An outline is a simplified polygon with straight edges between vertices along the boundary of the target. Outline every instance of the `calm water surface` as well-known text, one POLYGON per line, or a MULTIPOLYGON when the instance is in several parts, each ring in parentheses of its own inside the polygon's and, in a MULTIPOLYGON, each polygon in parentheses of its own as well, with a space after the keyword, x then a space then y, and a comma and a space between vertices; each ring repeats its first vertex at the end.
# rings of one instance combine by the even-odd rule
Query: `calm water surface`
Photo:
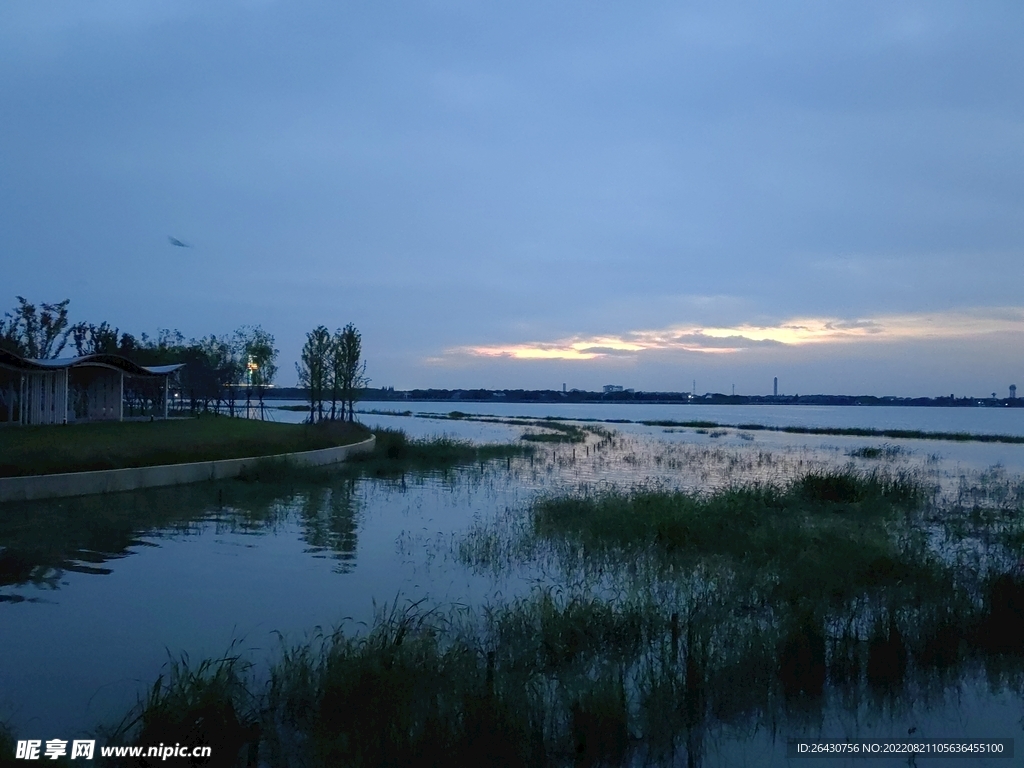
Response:
POLYGON ((941 432, 962 432, 1024 436, 1024 408, 998 408, 966 407, 960 408, 876 406, 733 405, 548 403, 490 403, 451 401, 409 402, 363 403, 363 410, 390 410, 445 414, 455 410, 470 414, 487 414, 541 418, 549 416, 583 419, 626 419, 634 421, 668 420, 681 421, 703 420, 727 424, 755 423, 775 427, 793 426, 810 427, 899 429, 941 432))
MULTIPOLYGON (((145 686, 151 685, 170 655, 214 656, 239 647, 257 662, 273 659, 282 637, 295 642, 319 627, 371 620, 376 604, 403 598, 427 600, 440 605, 497 603, 559 577, 537 562, 500 575, 472 569, 458 560, 458 544, 473 525, 522 510, 538 492, 606 484, 628 486, 652 480, 688 489, 718 487, 749 479, 781 481, 815 467, 876 465, 848 454, 877 440, 728 430, 706 433, 617 424, 610 444, 542 446, 536 456, 395 480, 345 479, 314 486, 226 483, 0 507, 0 720, 7 720, 21 738, 68 738, 119 719, 145 686)), ((785 736, 896 737, 914 726, 935 736, 1021 738, 1022 701, 977 673, 954 681, 943 695, 887 715, 869 707, 834 702, 817 718, 780 723, 778 733, 729 731, 709 746, 708 756, 728 765, 785 764, 785 736)), ((981 409, 634 406, 460 406, 463 412, 574 416, 578 418, 665 418, 821 426, 866 426, 1024 434, 1024 413, 981 409)), ((898 447, 892 464, 922 472, 948 495, 996 464, 995 474, 1011 482, 1024 468, 1024 446, 930 441, 886 441, 898 447)), ((366 414, 367 424, 402 428, 414 436, 446 434, 488 443, 518 438, 525 428, 501 424, 366 414)), ((276 412, 280 420, 299 420, 302 414, 276 412)))

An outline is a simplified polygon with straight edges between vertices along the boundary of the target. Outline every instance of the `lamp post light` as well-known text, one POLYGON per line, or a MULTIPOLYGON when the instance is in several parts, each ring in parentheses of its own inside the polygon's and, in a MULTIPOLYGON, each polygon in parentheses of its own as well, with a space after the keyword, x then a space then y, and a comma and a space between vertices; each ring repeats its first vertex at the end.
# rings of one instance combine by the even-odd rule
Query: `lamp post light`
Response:
POLYGON ((247 418, 251 418, 251 392, 253 375, 259 368, 251 354, 247 358, 246 370, 247 380, 247 389, 246 394, 247 398, 246 409, 246 414, 247 418))

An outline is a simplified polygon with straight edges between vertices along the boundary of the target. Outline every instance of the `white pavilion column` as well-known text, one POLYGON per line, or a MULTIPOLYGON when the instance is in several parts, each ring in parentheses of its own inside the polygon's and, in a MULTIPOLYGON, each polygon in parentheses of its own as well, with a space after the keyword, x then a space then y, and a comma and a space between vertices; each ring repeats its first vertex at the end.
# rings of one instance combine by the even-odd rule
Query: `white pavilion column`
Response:
POLYGON ((164 391, 163 414, 163 418, 166 420, 168 416, 169 388, 169 375, 164 375, 164 391))
POLYGON ((38 424, 40 421, 40 416, 41 412, 40 407, 40 374, 34 372, 29 374, 28 389, 28 411, 27 424, 38 424))
POLYGON ((65 368, 62 372, 63 373, 61 385, 62 385, 62 396, 61 400, 63 405, 62 408, 60 423, 67 424, 69 419, 67 417, 68 411, 69 369, 65 368))
POLYGON ((124 387, 124 374, 122 370, 119 373, 119 398, 118 396, 119 412, 118 421, 123 421, 123 409, 124 387))

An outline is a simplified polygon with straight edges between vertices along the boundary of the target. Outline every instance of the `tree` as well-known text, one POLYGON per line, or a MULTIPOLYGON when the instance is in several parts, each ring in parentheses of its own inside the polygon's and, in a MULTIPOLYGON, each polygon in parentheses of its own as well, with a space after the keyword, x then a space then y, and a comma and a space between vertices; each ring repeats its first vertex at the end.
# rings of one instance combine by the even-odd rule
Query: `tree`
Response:
POLYGON ((110 325, 105 321, 97 326, 90 323, 82 322, 76 324, 71 327, 71 336, 78 355, 82 356, 94 354, 114 354, 122 352, 119 345, 119 329, 110 325))
POLYGON ((324 393, 330 381, 329 371, 332 343, 331 333, 322 324, 307 334, 307 339, 301 353, 301 360, 296 365, 300 386, 308 388, 310 401, 310 423, 314 423, 324 418, 324 393))
POLYGON ((218 387, 215 363, 202 342, 193 339, 183 348, 177 361, 186 363, 181 375, 182 388, 189 399, 190 411, 194 414, 201 410, 209 411, 209 403, 217 398, 218 387))
POLYGON ((227 336, 219 337, 212 334, 202 342, 212 363, 216 378, 218 390, 218 413, 220 402, 225 402, 229 416, 234 416, 238 385, 242 382, 244 367, 241 351, 235 340, 227 336))
POLYGON ((54 358, 58 356, 65 346, 71 331, 69 327, 67 307, 71 300, 67 299, 55 304, 42 303, 38 310, 35 304, 30 304, 24 297, 18 296, 19 306, 12 312, 5 313, 5 320, 0 320, 0 344, 7 350, 28 358, 37 359, 54 358))
POLYGON ((332 341, 332 379, 342 399, 342 420, 345 420, 347 410, 347 421, 354 421, 354 404, 360 391, 369 381, 365 376, 366 365, 361 359, 361 335, 351 322, 343 328, 337 331, 332 341))
POLYGON ((278 351, 274 346, 275 341, 274 336, 258 326, 244 326, 235 333, 241 342, 247 373, 247 398, 249 388, 255 389, 259 403, 261 418, 264 418, 264 391, 274 382, 278 369, 276 363, 278 351))
POLYGON ((328 374, 331 393, 330 421, 334 421, 336 417, 337 402, 341 400, 341 419, 344 420, 345 410, 345 401, 342 394, 344 383, 343 358, 340 353, 341 343, 341 330, 338 329, 332 339, 329 356, 328 374))

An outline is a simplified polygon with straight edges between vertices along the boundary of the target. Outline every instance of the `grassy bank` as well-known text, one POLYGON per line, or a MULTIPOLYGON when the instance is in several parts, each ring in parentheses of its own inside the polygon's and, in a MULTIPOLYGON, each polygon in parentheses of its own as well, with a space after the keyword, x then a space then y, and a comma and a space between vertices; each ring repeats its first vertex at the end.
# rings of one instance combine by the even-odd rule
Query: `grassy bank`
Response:
POLYGON ((0 477, 112 469, 269 455, 319 449, 353 443, 367 438, 371 432, 361 425, 338 422, 313 425, 296 425, 218 416, 205 416, 200 418, 147 422, 99 423, 71 425, 15 427, 0 429, 0 477))

